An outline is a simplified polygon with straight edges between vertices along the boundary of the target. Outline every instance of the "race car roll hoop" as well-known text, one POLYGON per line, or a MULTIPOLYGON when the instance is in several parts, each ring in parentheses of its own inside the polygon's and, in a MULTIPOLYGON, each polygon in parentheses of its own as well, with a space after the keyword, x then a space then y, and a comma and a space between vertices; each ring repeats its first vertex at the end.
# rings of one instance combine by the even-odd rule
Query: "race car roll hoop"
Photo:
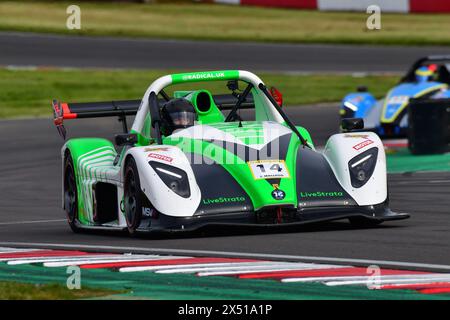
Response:
MULTIPOLYGON (((150 112, 153 127, 157 135, 156 140, 157 144, 162 144, 162 140, 160 130, 160 109, 170 98, 164 90, 165 87, 178 82, 177 77, 185 77, 190 74, 177 74, 170 76, 164 76, 156 80, 148 89, 143 99, 110 101, 79 103, 62 103, 55 99, 52 103, 54 118, 54 122, 57 127, 58 131, 64 140, 66 139, 66 130, 63 124, 64 120, 73 119, 104 117, 112 117, 117 116, 122 124, 124 134, 128 134, 128 126, 126 117, 136 115, 136 120, 132 130, 138 132, 142 131, 143 121, 146 115, 145 112, 150 112), (138 115, 141 104, 144 111, 138 115), (161 95, 162 99, 157 96, 161 95)), ((264 83, 255 75, 246 71, 214 71, 209 74, 219 73, 232 73, 233 75, 218 78, 219 81, 225 78, 229 80, 228 86, 231 90, 231 82, 239 80, 243 80, 248 84, 242 94, 230 94, 214 95, 213 99, 219 110, 231 110, 224 122, 232 121, 238 109, 250 109, 255 107, 250 90, 255 86, 259 88, 265 95, 268 100, 282 118, 298 137, 304 146, 308 146, 307 142, 298 131, 296 127, 290 120, 284 112, 281 107, 282 100, 281 95, 275 87, 271 87, 269 91, 264 83)), ((192 78, 192 82, 205 81, 211 81, 211 77, 205 77, 204 79, 192 78)), ((119 135, 121 139, 125 136, 119 135)), ((182 82, 186 82, 184 78, 182 82)))

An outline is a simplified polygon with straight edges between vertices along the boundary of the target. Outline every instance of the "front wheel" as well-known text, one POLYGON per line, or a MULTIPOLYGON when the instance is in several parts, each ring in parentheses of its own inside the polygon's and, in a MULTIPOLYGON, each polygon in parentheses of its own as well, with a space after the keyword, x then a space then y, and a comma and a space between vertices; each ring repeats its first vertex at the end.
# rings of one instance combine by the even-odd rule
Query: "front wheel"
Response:
POLYGON ((124 203, 125 215, 127 226, 128 231, 131 235, 135 234, 141 222, 142 216, 142 202, 140 181, 138 172, 136 164, 134 159, 130 158, 127 162, 125 169, 124 194, 124 203))
POLYGON ((77 188, 75 174, 72 157, 69 152, 65 158, 64 169, 64 207, 69 225, 73 232, 79 232, 80 230, 77 225, 78 213, 78 201, 77 188))

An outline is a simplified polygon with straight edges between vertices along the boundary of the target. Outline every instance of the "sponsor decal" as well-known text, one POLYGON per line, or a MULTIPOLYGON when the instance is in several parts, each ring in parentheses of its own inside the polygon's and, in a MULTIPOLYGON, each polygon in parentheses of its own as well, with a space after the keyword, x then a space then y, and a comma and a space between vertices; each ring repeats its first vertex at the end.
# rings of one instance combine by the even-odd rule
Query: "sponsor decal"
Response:
POLYGON ((144 152, 148 152, 155 151, 153 152, 160 151, 169 151, 169 148, 165 147, 149 147, 144 149, 144 152))
POLYGON ((254 161, 249 161, 247 162, 253 175, 254 179, 258 180, 259 179, 286 178, 289 178, 290 176, 285 163, 284 160, 258 160, 254 161))
POLYGON ((168 156, 163 155, 155 153, 149 153, 148 156, 149 158, 153 158, 159 160, 160 160, 171 163, 173 160, 173 158, 168 156))
POLYGON ((387 103, 390 104, 404 104, 408 103, 409 99, 409 96, 408 96, 402 95, 404 96, 394 96, 389 98, 387 103))
POLYGON ((152 213, 152 208, 144 207, 142 209, 142 215, 145 217, 151 217, 152 213))
POLYGON ((343 192, 339 192, 333 191, 335 192, 300 192, 300 197, 308 198, 325 197, 342 197, 344 196, 343 192))
POLYGON ((369 145, 374 143, 375 142, 369 139, 366 140, 360 143, 353 146, 353 149, 358 150, 359 150, 369 145))
POLYGON ((221 78, 225 77, 225 73, 223 72, 206 72, 204 73, 195 73, 191 74, 183 75, 182 80, 193 80, 210 79, 221 78))
POLYGON ((203 204, 207 205, 221 203, 227 203, 242 202, 246 201, 246 198, 241 196, 237 196, 239 197, 223 197, 215 198, 209 199, 211 198, 206 198, 202 200, 203 204))
POLYGON ((279 189, 274 189, 276 190, 273 190, 271 194, 274 199, 277 200, 283 200, 285 197, 285 192, 283 190, 279 189))
POLYGON ((344 134, 344 137, 347 138, 359 138, 366 139, 370 136, 369 135, 363 134, 344 134))

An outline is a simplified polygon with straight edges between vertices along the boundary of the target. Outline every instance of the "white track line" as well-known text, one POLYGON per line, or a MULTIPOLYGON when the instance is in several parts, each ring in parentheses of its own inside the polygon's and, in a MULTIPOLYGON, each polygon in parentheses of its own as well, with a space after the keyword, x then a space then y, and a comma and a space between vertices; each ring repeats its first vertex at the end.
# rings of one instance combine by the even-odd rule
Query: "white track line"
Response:
POLYGON ((389 280, 390 279, 384 280, 375 280, 371 279, 370 281, 336 281, 324 282, 328 286, 334 286, 357 285, 386 285, 409 284, 426 284, 440 282, 450 282, 450 276, 434 276, 426 279, 422 278, 398 279, 397 280, 393 279, 389 280))
POLYGON ((266 272, 274 272, 293 271, 297 271, 295 270, 301 271, 310 270, 327 269, 332 268, 330 269, 350 268, 347 266, 331 266, 327 265, 323 267, 319 265, 315 265, 314 267, 296 268, 295 269, 289 268, 279 268, 273 269, 269 268, 267 269, 253 270, 249 270, 227 271, 221 271, 203 272, 199 272, 198 271, 197 276, 203 277, 201 276, 221 276, 241 274, 245 274, 259 272, 257 273, 266 272))
POLYGON ((318 282, 337 281, 341 280, 344 281, 348 280, 351 281, 359 281, 359 280, 363 281, 363 280, 367 282, 371 278, 368 276, 332 276, 328 277, 326 276, 323 276, 319 277, 310 277, 288 278, 284 278, 279 281, 287 283, 298 282, 318 282))
POLYGON ((227 262, 223 263, 197 263, 174 265, 169 265, 149 266, 127 267, 120 268, 118 272, 134 272, 149 271, 153 271, 169 269, 179 269, 197 267, 228 267, 233 266, 233 265, 255 263, 253 262, 227 262))
POLYGON ((376 276, 350 276, 314 277, 292 278, 287 278, 281 279, 281 282, 328 282, 332 281, 341 282, 351 281, 363 283, 367 283, 369 281, 392 281, 413 279, 427 279, 435 277, 446 277, 450 279, 450 274, 445 274, 432 273, 428 274, 411 274, 391 275, 375 277, 376 276))
POLYGON ((236 263, 236 264, 229 266, 198 267, 194 266, 190 268, 178 268, 168 269, 156 271, 156 273, 163 273, 167 274, 174 273, 191 273, 205 271, 205 272, 210 271, 231 271, 248 270, 252 270, 257 271, 261 269, 266 269, 271 268, 273 269, 280 268, 297 269, 301 267, 287 263, 252 263, 254 264, 248 263, 236 263))
POLYGON ((5 259, 9 265, 29 264, 33 263, 56 262, 82 261, 90 260, 89 261, 107 260, 118 259, 141 259, 146 257, 136 256, 129 256, 117 254, 113 255, 97 255, 87 256, 81 255, 83 256, 72 256, 50 257, 41 257, 23 258, 5 259))
POLYGON ((450 183, 450 180, 430 180, 429 183, 450 183))
MULTIPOLYGON (((39 260, 43 260, 47 261, 46 257, 39 257, 39 255, 38 255, 31 257, 11 258, 0 258, 0 262, 19 261, 25 261, 26 264, 27 263, 32 263, 30 262, 26 262, 26 261, 39 260)), ((74 257, 74 259, 80 259, 81 256, 49 256, 48 259, 52 259, 59 260, 57 259, 61 258, 61 260, 68 260, 72 257, 74 257)), ((99 257, 101 255, 95 255, 95 257, 99 257)), ((88 258, 83 256, 85 258, 82 259, 86 259, 88 258)))
POLYGON ((32 248, 49 248, 62 249, 94 250, 118 250, 124 252, 132 252, 137 251, 141 253, 143 252, 151 254, 169 254, 174 255, 179 254, 183 255, 202 256, 231 257, 261 259, 267 260, 276 259, 288 261, 308 261, 320 263, 341 263, 357 265, 378 265, 394 267, 425 269, 429 269, 450 270, 450 265, 424 263, 383 260, 360 259, 313 256, 285 255, 258 253, 251 253, 227 251, 193 250, 181 249, 159 248, 130 247, 118 246, 87 245, 83 244, 67 244, 45 243, 17 242, 0 242, 1 246, 16 246, 32 248))
MULTIPOLYGON (((197 267, 194 265, 190 268, 182 268, 180 269, 176 268, 167 270, 157 271, 155 272, 160 273, 190 273, 194 272, 209 273, 209 272, 216 273, 225 273, 232 272, 229 274, 235 273, 239 273, 242 271, 254 272, 267 269, 278 270, 284 269, 285 270, 301 270, 320 269, 321 267, 315 264, 308 264, 298 263, 282 262, 270 261, 272 262, 260 263, 259 262, 234 264, 230 266, 197 267)), ((327 265, 323 268, 328 268, 331 266, 327 265)), ((332 266, 335 267, 340 267, 338 266, 332 266)))
MULTIPOLYGON (((0 261, 7 261, 7 264, 12 265, 30 264, 35 263, 51 262, 64 261, 74 261, 82 259, 88 259, 88 258, 88 257, 82 256, 62 256, 58 257, 35 257, 4 259, 0 259, 0 261)), ((114 258, 117 256, 121 256, 119 255, 112 256, 106 255, 93 255, 89 257, 89 258, 90 259, 94 260, 99 259, 114 258)))
POLYGON ((19 253, 27 252, 40 251, 40 249, 22 249, 12 248, 0 247, 0 254, 4 254, 19 253))
MULTIPOLYGON (((106 255, 108 254, 96 255, 92 254, 92 255, 71 256, 49 257, 32 257, 22 258, 4 259, 7 263, 11 265, 15 265, 36 263, 53 262, 83 261, 87 260, 92 261, 104 260, 117 259, 127 259, 131 260, 136 259, 145 259, 154 260, 156 256, 162 259, 167 259, 167 256, 153 255, 124 255, 120 254, 106 255)), ((0 259, 1 262, 3 259, 0 259)), ((179 256, 175 257, 178 258, 179 256)))
POLYGON ((9 225, 26 224, 31 224, 46 223, 63 222, 67 222, 67 220, 65 219, 56 219, 54 220, 41 220, 23 221, 18 221, 4 222, 0 222, 0 225, 9 225))
POLYGON ((134 257, 126 257, 110 259, 99 259, 91 260, 87 259, 83 260, 65 261, 49 262, 45 262, 42 264, 46 267, 63 267, 77 265, 97 264, 108 263, 132 262, 153 261, 171 259, 181 259, 187 257, 175 256, 169 256, 165 257, 157 256, 149 257, 151 256, 145 257, 134 257))

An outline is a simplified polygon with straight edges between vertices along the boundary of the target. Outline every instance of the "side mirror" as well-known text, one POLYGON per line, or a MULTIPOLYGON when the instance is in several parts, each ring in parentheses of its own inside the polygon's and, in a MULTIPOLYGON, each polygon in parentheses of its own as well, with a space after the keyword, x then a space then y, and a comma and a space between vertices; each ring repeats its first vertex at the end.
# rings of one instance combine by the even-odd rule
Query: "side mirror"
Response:
POLYGON ((129 145, 133 145, 137 143, 138 141, 137 135, 135 134, 117 134, 115 137, 115 142, 117 146, 129 145))
POLYGON ((283 98, 282 94, 277 88, 273 87, 270 88, 270 93, 280 107, 282 107, 283 103, 283 98))
POLYGON ((347 132, 355 130, 359 130, 364 129, 364 120, 361 118, 345 118, 341 120, 341 127, 342 131, 347 132))
POLYGON ((235 91, 239 89, 239 85, 237 80, 231 80, 227 82, 227 88, 231 91, 235 91))

